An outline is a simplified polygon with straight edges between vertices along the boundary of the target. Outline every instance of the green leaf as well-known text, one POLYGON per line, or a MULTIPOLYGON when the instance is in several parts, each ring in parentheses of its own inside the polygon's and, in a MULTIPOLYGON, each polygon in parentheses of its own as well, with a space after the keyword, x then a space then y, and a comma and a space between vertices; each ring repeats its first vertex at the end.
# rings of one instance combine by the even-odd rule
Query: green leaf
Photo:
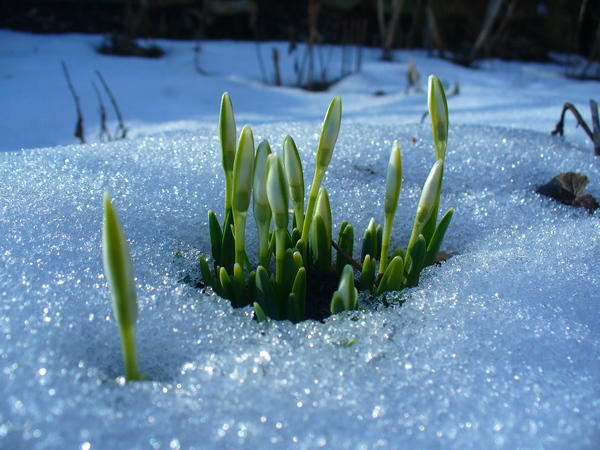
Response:
POLYGON ((221 249, 223 238, 223 234, 218 219, 213 211, 209 209, 208 214, 209 235, 210 239, 211 249, 212 256, 216 263, 220 265, 221 263, 221 249))
POLYGON ((305 319, 305 312, 306 308, 305 304, 306 298, 306 270, 301 267, 296 274, 291 292, 288 298, 288 317, 292 322, 297 323, 305 319))
POLYGON ((355 337, 351 337, 346 341, 341 344, 345 347, 349 347, 355 344, 356 343, 356 339, 355 337))
POLYGON ((302 256, 302 260, 305 261, 306 261, 306 244, 302 239, 298 239, 296 242, 296 248, 300 253, 302 256))
POLYGON ((445 234, 453 216, 454 211, 453 209, 449 209, 442 218, 440 222, 436 228, 434 233, 428 245, 426 254, 423 265, 426 266, 432 265, 434 261, 439 252, 445 234))
POLYGON ((346 265, 343 270, 340 279, 337 292, 341 294, 344 304, 344 308, 347 310, 353 310, 357 309, 358 305, 358 292, 354 284, 354 273, 353 269, 351 265, 346 265))
POLYGON ((232 282, 225 268, 220 266, 219 274, 219 278, 222 289, 222 297, 230 300, 234 300, 234 294, 232 282))
POLYGON ((230 209, 226 214, 223 229, 223 240, 221 246, 221 255, 219 265, 225 268, 228 272, 232 272, 235 259, 235 240, 233 232, 233 214, 230 209))
POLYGON ((267 317, 264 312, 259 303, 255 302, 253 304, 256 318, 259 323, 261 322, 265 322, 267 321, 267 317))
POLYGON ((200 255, 199 258, 200 272, 201 270, 202 277, 205 284, 206 285, 214 288, 214 280, 211 273, 206 259, 204 255, 200 255))
POLYGON ((299 229, 297 228, 293 228, 291 235, 291 246, 295 247, 298 241, 301 237, 301 233, 299 229))
POLYGON ((415 244, 408 252, 407 259, 410 259, 410 264, 406 278, 406 284, 409 288, 418 284, 420 274, 422 269, 426 251, 426 243, 423 236, 419 235, 415 244))
POLYGON ((119 219, 112 205, 109 195, 105 192, 104 197, 103 238, 102 242, 104 270, 112 298, 113 313, 120 330, 126 380, 139 380, 143 378, 142 374, 138 371, 135 338, 135 331, 137 315, 137 304, 131 259, 128 248, 119 219))
POLYGON ((277 310, 276 303, 275 293, 271 279, 270 279, 267 271, 263 266, 258 266, 256 271, 255 292, 256 301, 260 304, 266 315, 274 319, 278 319, 280 317, 277 310))
MULTIPOLYGON (((353 226, 344 221, 340 227, 338 238, 338 246, 344 253, 350 257, 353 255, 354 235, 353 226)), ((341 275, 344 265, 348 263, 339 250, 336 256, 336 272, 341 275)))
POLYGON ((321 187, 318 194, 316 206, 314 216, 320 215, 323 218, 328 237, 330 243, 332 239, 332 216, 330 204, 327 190, 323 187, 321 187))
POLYGON ((104 270, 113 301, 113 315, 121 328, 130 327, 135 327, 137 316, 137 304, 133 274, 131 259, 128 248, 119 219, 112 205, 110 197, 105 192, 104 200, 103 245, 103 254, 104 270))
POLYGON ((296 277, 295 263, 293 255, 293 252, 291 248, 287 248, 285 253, 283 266, 284 268, 284 272, 283 281, 282 285, 277 287, 279 291, 279 299, 285 300, 291 291, 295 275, 296 277))
POLYGON ((137 316, 137 304, 131 260, 128 248, 119 219, 112 205, 109 195, 105 192, 104 200, 103 245, 103 251, 104 271, 113 300, 113 313, 120 327, 134 327, 137 316))
POLYGON ((227 298, 226 296, 220 280, 220 271, 221 267, 216 265, 215 270, 215 275, 213 278, 213 289, 216 294, 223 298, 227 298))
POLYGON ((404 286, 404 263, 401 257, 395 256, 388 265, 381 279, 377 288, 376 293, 378 295, 388 291, 401 290, 404 286))
POLYGON ((338 241, 340 240, 342 233, 343 235, 344 229, 350 224, 348 223, 350 222, 343 220, 339 227, 338 237, 338 241))
POLYGON ((361 291, 366 291, 368 292, 373 290, 373 288, 375 277, 375 261, 367 254, 363 260, 362 266, 362 270, 360 276, 359 286, 361 291))
POLYGON ((366 255, 377 255, 377 229, 375 219, 371 218, 369 222, 368 226, 363 235, 362 247, 361 252, 361 260, 365 260, 364 259, 366 255))
POLYGON ((313 219, 309 236, 309 252, 312 256, 312 263, 316 270, 321 271, 327 271, 331 266, 331 241, 327 231, 324 219, 321 215, 316 215, 313 219))
POLYGON ((242 307, 250 304, 248 297, 245 291, 245 281, 242 268, 240 264, 234 263, 233 276, 229 279, 231 280, 233 296, 232 303, 234 307, 242 307))
POLYGON ((337 291, 333 294, 330 306, 330 310, 331 314, 337 314, 345 310, 344 306, 344 302, 342 297, 340 293, 337 291))
POLYGON ((376 229, 376 244, 375 255, 377 255, 381 253, 382 243, 383 233, 383 229, 381 225, 378 225, 376 229))

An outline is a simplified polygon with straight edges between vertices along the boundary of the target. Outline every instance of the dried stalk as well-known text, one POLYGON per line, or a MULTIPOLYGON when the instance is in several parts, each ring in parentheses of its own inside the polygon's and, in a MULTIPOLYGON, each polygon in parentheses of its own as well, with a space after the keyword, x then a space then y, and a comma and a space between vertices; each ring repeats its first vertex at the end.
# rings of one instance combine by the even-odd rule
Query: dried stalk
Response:
POLYGON ((63 71, 67 84, 75 103, 77 115, 77 120, 76 125, 75 132, 74 136, 78 138, 81 144, 85 144, 85 140, 83 124, 83 116, 79 97, 76 92, 73 85, 65 62, 62 60, 62 65, 63 71))
POLYGON ((600 156, 600 126, 598 118, 598 105, 594 100, 590 100, 590 106, 592 118, 593 132, 574 105, 570 103, 565 103, 561 113, 560 119, 551 133, 553 135, 557 135, 564 136, 564 124, 566 112, 569 111, 573 114, 577 122, 582 128, 594 145, 594 151, 595 155, 600 156))
POLYGON ((111 141, 113 136, 111 136, 107 126, 107 115, 105 106, 102 99, 101 94, 95 82, 92 80, 91 82, 97 98, 98 102, 99 113, 100 119, 100 127, 99 140, 105 140, 111 141))
POLYGON ((358 272, 362 272, 362 265, 360 264, 349 255, 342 249, 340 248, 336 242, 332 240, 331 244, 334 249, 339 252, 342 257, 358 272))
POLYGON ((110 100, 118 120, 118 125, 115 131, 115 138, 120 139, 126 138, 127 131, 128 131, 124 124, 123 118, 115 98, 112 93, 105 80, 101 73, 97 69, 95 72, 99 79, 110 100))

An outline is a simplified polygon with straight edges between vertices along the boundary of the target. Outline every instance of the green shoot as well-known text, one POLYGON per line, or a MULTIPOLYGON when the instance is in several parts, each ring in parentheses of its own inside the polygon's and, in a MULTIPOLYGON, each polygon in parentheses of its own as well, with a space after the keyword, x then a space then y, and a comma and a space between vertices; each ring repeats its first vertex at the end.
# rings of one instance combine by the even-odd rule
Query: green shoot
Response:
POLYGON ((235 262, 243 266, 246 260, 245 247, 245 234, 246 216, 250 203, 253 178, 254 160, 254 144, 253 135, 250 127, 246 126, 242 129, 234 161, 233 178, 232 201, 233 220, 234 224, 235 250, 235 262))
POLYGON ((340 97, 336 96, 331 102, 323 122, 319 144, 317 150, 315 170, 310 190, 304 224, 303 225, 301 239, 305 242, 307 241, 310 225, 312 219, 317 198, 322 181, 332 156, 333 151, 339 132, 341 122, 342 106, 340 97))
POLYGON ((394 141, 387 170, 386 187, 384 210, 385 216, 380 260, 379 273, 384 274, 388 261, 388 251, 390 243, 393 222, 396 211, 402 183, 402 168, 400 152, 398 141, 394 141))
POLYGON ((221 146, 222 158, 222 165, 224 170, 226 187, 225 200, 225 212, 229 211, 231 207, 233 175, 233 171, 236 148, 236 126, 234 116, 232 103, 229 95, 226 91, 222 96, 218 127, 221 146))
POLYGON ((269 232, 271 220, 271 209, 268 202, 266 187, 266 180, 267 158, 271 153, 271 149, 267 141, 262 141, 258 146, 255 158, 253 181, 253 209, 257 230, 258 243, 259 263, 264 267, 268 267, 270 254, 269 249, 269 232))
POLYGON ((112 296, 113 313, 120 330, 126 380, 130 381, 144 379, 138 368, 137 361, 135 336, 137 313, 137 304, 131 260, 128 248, 118 217, 112 205, 109 195, 105 192, 104 197, 103 244, 103 254, 104 270, 112 296))
POLYGON ((294 212, 296 223, 296 227, 300 230, 302 230, 304 219, 304 201, 305 189, 302 165, 298 151, 294 141, 290 136, 286 136, 283 145, 283 160, 289 186, 290 198, 294 208, 294 212))

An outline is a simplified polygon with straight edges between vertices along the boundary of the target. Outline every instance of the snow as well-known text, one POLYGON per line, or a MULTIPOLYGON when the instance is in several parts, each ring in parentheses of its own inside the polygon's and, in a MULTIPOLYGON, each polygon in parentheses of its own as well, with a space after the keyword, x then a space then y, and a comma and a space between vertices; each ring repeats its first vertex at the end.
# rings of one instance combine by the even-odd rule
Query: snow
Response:
MULTIPOLYGON (((344 104, 342 130, 326 180, 336 224, 349 219, 360 235, 371 216, 382 221, 385 170, 392 140, 399 139, 403 155, 404 181, 392 244, 405 244, 422 182, 434 158, 429 123, 418 123, 425 108, 425 94, 404 94, 404 64, 383 64, 370 52, 363 72, 336 84, 332 92, 316 94, 260 85, 252 43, 204 42, 202 55, 210 77, 193 73, 191 43, 161 41, 169 53, 164 60, 149 61, 101 57, 92 51, 99 36, 36 36, 2 31, 2 111, 11 111, 0 123, 0 170, 0 448, 288 448, 596 448, 600 439, 600 271, 600 223, 597 216, 555 203, 534 193, 535 187, 562 171, 581 171, 591 180, 587 192, 600 198, 600 167, 581 131, 568 127, 566 140, 549 136, 564 100, 572 100, 585 111, 587 99, 598 93, 599 83, 564 80, 557 66, 486 61, 479 70, 467 70, 411 51, 422 76, 435 72, 446 82, 460 81, 461 95, 448 100, 451 120, 442 208, 457 208, 443 248, 456 254, 444 264, 426 269, 419 286, 387 298, 406 300, 402 307, 370 302, 364 311, 335 316, 324 322, 256 324, 249 308, 233 310, 227 301, 189 285, 184 277, 197 277, 196 257, 207 250, 206 210, 222 210, 222 174, 215 127, 221 91, 231 91, 239 125, 252 122, 256 140, 267 138, 278 151, 284 135, 290 133, 298 144, 307 173, 311 173, 321 117, 332 94, 341 92, 344 104), (104 190, 111 192, 131 248, 139 300, 138 339, 140 367, 154 381, 124 384, 119 340, 101 264, 101 201, 104 190), (53 146, 72 142, 73 109, 58 62, 68 55, 73 82, 84 85, 98 67, 114 89, 135 139, 85 145, 53 146), (374 98, 374 85, 390 94, 374 98), (48 148, 14 151, 43 144, 48 148)), ((90 119, 95 115, 93 91, 80 88, 90 119)))

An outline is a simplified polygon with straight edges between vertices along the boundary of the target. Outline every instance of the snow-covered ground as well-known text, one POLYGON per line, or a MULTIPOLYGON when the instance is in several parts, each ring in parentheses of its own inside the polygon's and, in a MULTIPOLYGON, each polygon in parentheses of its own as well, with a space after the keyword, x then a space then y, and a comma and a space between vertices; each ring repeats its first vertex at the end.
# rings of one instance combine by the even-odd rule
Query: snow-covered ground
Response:
MULTIPOLYGON (((597 448, 600 441, 600 218, 535 195, 534 189, 561 171, 579 171, 590 177, 589 193, 600 198, 600 158, 593 157, 591 143, 568 120, 566 140, 549 136, 565 100, 576 104, 588 118, 587 101, 600 93, 600 83, 566 80, 559 66, 488 61, 472 71, 416 52, 397 52, 398 64, 379 63, 377 51, 366 51, 364 70, 321 94, 261 85, 254 43, 203 42, 201 60, 206 76, 194 72, 192 43, 160 41, 168 56, 159 60, 126 59, 96 55, 99 36, 35 36, 0 31, 0 233, 0 448, 289 448, 597 448), (207 252, 206 210, 222 210, 222 179, 215 123, 221 91, 231 92, 239 124, 252 123, 257 139, 267 138, 277 150, 285 133, 296 138, 307 172, 311 174, 320 120, 333 93, 343 95, 343 127, 327 178, 336 224, 347 218, 361 231, 372 215, 381 222, 385 169, 393 139, 401 140, 405 178, 393 241, 404 245, 422 182, 434 158, 429 123, 418 123, 426 108, 425 93, 405 93, 405 75, 409 54, 423 77, 434 72, 449 85, 459 82, 461 94, 449 99, 451 126, 442 207, 457 208, 443 248, 457 254, 441 266, 426 270, 419 286, 402 293, 403 307, 377 307, 319 322, 256 324, 249 309, 233 310, 227 301, 193 288, 181 280, 194 269, 198 252, 207 252), (141 369, 155 381, 122 385, 121 354, 100 258, 101 197, 104 190, 111 191, 132 249, 140 306, 138 338, 141 369), (61 71, 60 60, 66 61, 82 101, 88 135, 98 132, 97 106, 90 80, 99 68, 114 91, 134 140, 55 147, 73 142, 74 108, 61 71)), ((285 44, 263 44, 265 60, 271 46, 285 44)))
MULTIPOLYGON (((588 100, 600 95, 600 83, 569 80, 563 76, 565 68, 552 64, 483 61, 478 69, 468 69, 428 56, 423 51, 396 52, 397 63, 379 62, 380 50, 368 49, 363 52, 363 71, 341 81, 328 92, 311 93, 284 87, 265 86, 261 81, 261 73, 256 54, 260 51, 268 76, 272 78, 271 48, 279 48, 283 83, 293 84, 296 78, 292 70, 294 59, 302 55, 301 49, 289 56, 286 43, 268 43, 228 42, 202 42, 199 63, 206 75, 197 74, 194 62, 194 42, 155 41, 168 52, 162 59, 125 58, 105 56, 94 52, 103 38, 92 35, 31 35, 0 30, 0 99, 2 110, 0 125, 0 151, 75 143, 75 108, 62 71, 61 61, 66 63, 82 105, 86 135, 92 141, 97 138, 99 127, 98 103, 91 81, 99 85, 94 72, 98 69, 107 81, 119 104, 131 136, 148 135, 171 130, 195 130, 202 125, 214 126, 221 92, 231 92, 239 124, 290 121, 319 121, 332 95, 342 94, 345 121, 394 125, 418 123, 425 109, 425 92, 405 94, 408 62, 411 58, 421 75, 423 92, 428 74, 435 73, 449 88, 458 82, 460 95, 448 99, 454 124, 486 124, 528 129, 549 133, 557 122, 563 104, 568 101, 576 105, 589 118, 588 100), (382 91, 387 95, 375 96, 375 91, 382 91)), ((341 69, 340 50, 325 48, 322 53, 328 62, 327 70, 332 77, 341 69)), ((582 145, 590 145, 581 130, 574 130, 575 121, 569 115, 566 128, 567 138, 582 145)), ((104 98, 110 121, 116 120, 107 98, 104 98)))

